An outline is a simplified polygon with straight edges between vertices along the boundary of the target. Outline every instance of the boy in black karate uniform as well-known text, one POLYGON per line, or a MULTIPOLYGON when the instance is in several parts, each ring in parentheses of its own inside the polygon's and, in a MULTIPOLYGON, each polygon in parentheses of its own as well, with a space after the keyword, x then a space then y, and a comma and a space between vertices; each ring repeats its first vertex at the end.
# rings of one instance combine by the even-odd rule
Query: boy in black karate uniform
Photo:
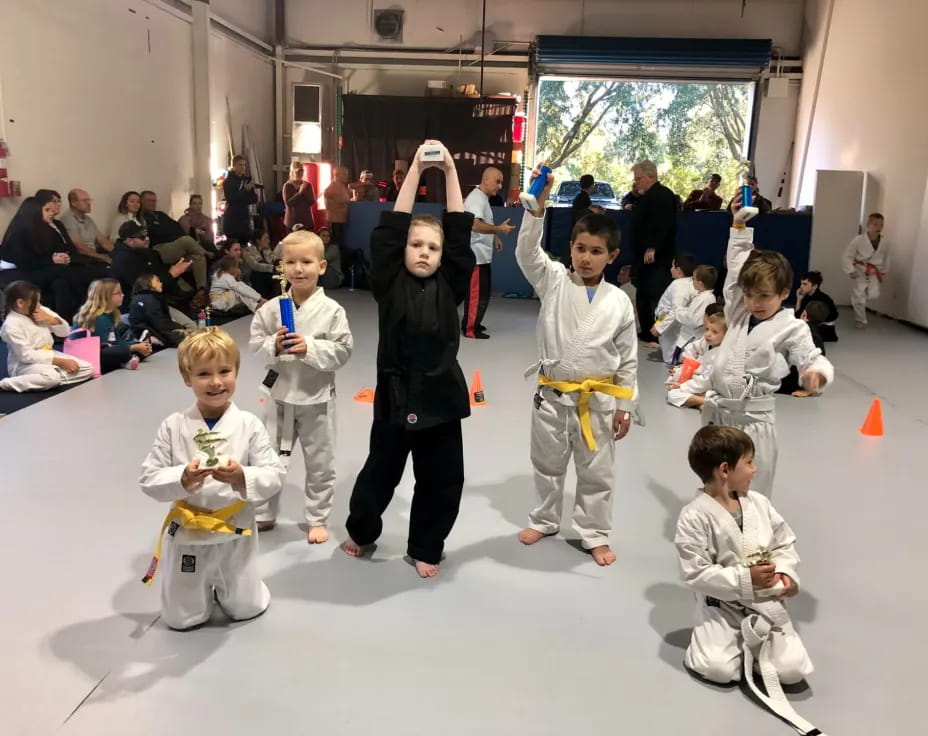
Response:
POLYGON ((457 360, 460 336, 458 309, 466 295, 476 260, 469 244, 474 215, 466 213, 453 159, 443 145, 428 140, 424 147, 441 146, 441 160, 422 162, 420 148, 402 185, 393 212, 382 212, 380 223, 371 236, 371 283, 379 314, 376 396, 368 459, 357 477, 350 501, 345 552, 358 557, 382 534, 382 517, 402 476, 411 451, 416 481, 412 503, 407 551, 421 577, 434 577, 438 572, 444 544, 458 514, 464 479, 461 419, 471 414, 467 384, 457 360), (410 216, 421 171, 434 164, 446 174, 447 208, 442 223, 430 216, 410 216))

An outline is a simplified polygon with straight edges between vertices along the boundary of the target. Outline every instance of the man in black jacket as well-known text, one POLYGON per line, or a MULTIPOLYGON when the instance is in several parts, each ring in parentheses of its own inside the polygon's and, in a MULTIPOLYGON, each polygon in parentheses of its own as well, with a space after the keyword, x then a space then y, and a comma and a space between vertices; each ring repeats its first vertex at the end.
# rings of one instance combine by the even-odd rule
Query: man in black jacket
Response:
MULTIPOLYGON (((159 253, 149 246, 149 235, 147 229, 131 221, 122 224, 118 232, 119 238, 113 248, 111 270, 115 278, 120 281, 124 294, 131 295, 134 283, 139 276, 150 273, 158 276, 162 283, 164 292, 170 303, 176 306, 183 306, 190 301, 191 295, 190 291, 185 292, 178 278, 192 266, 191 261, 183 260, 169 267, 165 265, 159 253)), ((125 301, 128 306, 129 299, 125 301)))
POLYGON ((639 338, 647 343, 653 340, 650 332, 655 320, 655 310, 662 294, 672 279, 670 272, 675 250, 678 204, 678 196, 658 181, 657 169, 653 162, 644 160, 633 167, 634 186, 640 197, 634 208, 632 236, 633 257, 631 279, 636 288, 636 305, 639 323, 639 338))
POLYGON ((207 255, 203 247, 193 238, 185 233, 179 224, 164 212, 157 209, 157 197, 154 192, 147 190, 141 193, 141 215, 146 225, 152 248, 158 252, 165 265, 172 266, 183 261, 190 261, 193 275, 198 293, 194 300, 198 307, 202 307, 209 303, 208 292, 207 255))

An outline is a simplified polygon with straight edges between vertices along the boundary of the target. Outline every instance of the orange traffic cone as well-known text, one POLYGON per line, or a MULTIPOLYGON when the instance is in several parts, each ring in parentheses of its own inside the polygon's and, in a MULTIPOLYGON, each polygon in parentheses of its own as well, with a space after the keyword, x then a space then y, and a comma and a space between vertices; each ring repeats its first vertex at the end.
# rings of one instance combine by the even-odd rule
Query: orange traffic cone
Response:
POLYGON ((679 383, 681 384, 691 379, 697 370, 701 365, 701 363, 690 357, 684 357, 679 379, 679 383))
POLYGON ((875 398, 872 403, 865 420, 860 429, 860 433, 869 436, 882 436, 884 434, 880 399, 875 398))
POLYGON ((354 401, 361 403, 374 403, 375 399, 375 392, 370 389, 362 389, 359 393, 354 396, 354 401))
POLYGON ((471 406, 483 406, 487 404, 484 393, 480 371, 476 370, 473 376, 470 393, 470 400, 471 406))

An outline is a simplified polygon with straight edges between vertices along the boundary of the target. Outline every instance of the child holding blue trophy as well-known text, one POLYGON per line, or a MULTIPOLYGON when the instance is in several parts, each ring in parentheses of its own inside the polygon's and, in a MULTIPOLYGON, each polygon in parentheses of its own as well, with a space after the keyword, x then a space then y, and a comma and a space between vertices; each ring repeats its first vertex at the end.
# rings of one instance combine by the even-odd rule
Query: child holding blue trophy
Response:
MULTIPOLYGON (((353 341, 345 311, 338 303, 327 296, 317 282, 327 267, 322 240, 312 232, 300 230, 289 234, 281 243, 281 269, 282 295, 267 302, 256 312, 251 326, 250 347, 254 353, 265 357, 268 369, 263 384, 266 397, 266 425, 272 442, 286 465, 296 440, 301 445, 306 468, 305 489, 305 517, 309 528, 307 541, 312 545, 329 540, 326 525, 331 510, 335 481, 335 372, 346 363, 352 351, 353 341)), ((267 531, 275 525, 279 507, 279 494, 255 509, 259 531, 267 531)))

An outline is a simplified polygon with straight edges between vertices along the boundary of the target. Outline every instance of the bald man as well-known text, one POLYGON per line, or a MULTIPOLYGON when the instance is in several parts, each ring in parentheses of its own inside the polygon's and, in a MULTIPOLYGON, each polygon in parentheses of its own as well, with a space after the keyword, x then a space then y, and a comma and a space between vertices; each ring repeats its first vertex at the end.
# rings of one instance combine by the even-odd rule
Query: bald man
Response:
POLYGON ((483 326, 482 321, 489 303, 491 283, 491 265, 494 249, 502 251, 502 242, 498 236, 511 234, 514 229, 508 219, 498 225, 494 225, 494 218, 489 198, 499 193, 503 186, 503 174, 498 168, 490 167, 483 171, 481 184, 468 195, 464 203, 465 211, 472 213, 475 217, 471 235, 471 248, 475 255, 477 264, 474 269, 465 302, 465 307, 462 323, 462 335, 472 339, 486 339, 490 337, 483 326))
POLYGON ((73 189, 68 193, 69 211, 61 216, 61 221, 79 252, 98 261, 109 263, 110 259, 108 255, 113 249, 113 243, 99 229, 89 214, 92 207, 92 200, 86 191, 79 189, 73 189))

